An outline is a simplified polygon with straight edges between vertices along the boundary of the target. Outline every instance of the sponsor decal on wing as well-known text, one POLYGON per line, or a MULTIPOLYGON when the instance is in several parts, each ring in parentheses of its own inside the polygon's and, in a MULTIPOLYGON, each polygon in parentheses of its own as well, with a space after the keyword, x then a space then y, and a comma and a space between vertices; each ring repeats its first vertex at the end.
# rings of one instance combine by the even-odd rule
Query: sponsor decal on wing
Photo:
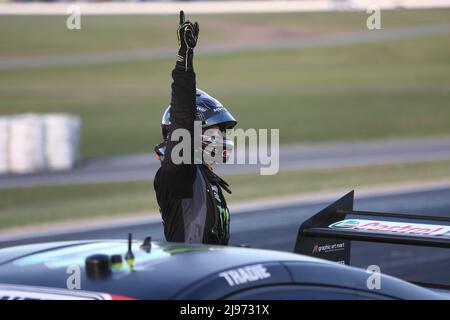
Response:
POLYGON ((329 228, 335 229, 359 231, 375 233, 390 233, 421 236, 435 236, 450 237, 450 226, 443 225, 427 224, 384 221, 359 219, 348 219, 339 221, 329 225, 329 228))

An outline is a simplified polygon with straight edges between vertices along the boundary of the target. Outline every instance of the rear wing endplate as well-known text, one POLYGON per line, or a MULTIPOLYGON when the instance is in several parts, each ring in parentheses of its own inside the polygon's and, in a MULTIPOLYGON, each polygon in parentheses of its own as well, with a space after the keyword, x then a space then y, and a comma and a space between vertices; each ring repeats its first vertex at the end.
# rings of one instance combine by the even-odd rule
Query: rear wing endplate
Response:
POLYGON ((354 190, 346 195, 307 220, 300 226, 295 246, 294 252, 317 257, 345 264, 350 264, 350 251, 351 241, 358 241, 408 245, 446 248, 450 248, 450 217, 436 216, 358 211, 353 210, 354 190))

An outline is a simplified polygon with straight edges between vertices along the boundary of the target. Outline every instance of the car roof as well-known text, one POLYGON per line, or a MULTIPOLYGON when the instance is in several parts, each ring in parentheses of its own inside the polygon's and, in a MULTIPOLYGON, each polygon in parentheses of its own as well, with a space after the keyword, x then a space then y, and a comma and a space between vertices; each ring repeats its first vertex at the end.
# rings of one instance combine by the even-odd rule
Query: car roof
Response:
MULTIPOLYGON (((80 267, 81 273, 81 289, 112 293, 126 296, 153 299, 168 299, 173 297, 179 292, 206 277, 238 266, 274 262, 281 260, 292 261, 314 261, 318 259, 288 253, 232 247, 226 247, 197 244, 151 242, 151 248, 148 252, 141 248, 141 242, 133 241, 132 246, 134 261, 132 267, 123 259, 122 265, 111 272, 109 276, 102 279, 93 279, 86 274, 85 265, 86 257, 97 254, 103 254, 108 256, 119 255, 124 257, 128 249, 127 240, 95 240, 91 241, 80 241, 47 243, 14 247, 0 250, 0 283, 4 283, 65 288, 68 277, 67 268, 74 266, 80 267)), ((273 276, 271 280, 276 281, 275 274, 288 280, 288 274, 279 268, 278 272, 273 270, 273 276)))
MULTIPOLYGON (((267 250, 194 244, 155 242, 151 242, 151 248, 143 247, 141 242, 133 241, 131 247, 134 258, 131 262, 125 260, 129 242, 125 240, 92 240, 35 244, 8 248, 0 250, 0 283, 66 289, 70 271, 75 267, 80 270, 80 284, 82 290, 100 292, 134 298, 145 299, 215 299, 224 297, 236 291, 257 286, 300 283, 345 287, 365 290, 367 275, 364 270, 340 265, 336 263, 297 254, 267 250), (110 273, 104 275, 90 274, 86 268, 86 260, 89 256, 103 254, 108 258, 119 254, 122 258, 122 263, 114 265, 110 273)), ((426 297, 427 290, 393 278, 385 277, 383 294, 394 297, 415 298, 426 297)))

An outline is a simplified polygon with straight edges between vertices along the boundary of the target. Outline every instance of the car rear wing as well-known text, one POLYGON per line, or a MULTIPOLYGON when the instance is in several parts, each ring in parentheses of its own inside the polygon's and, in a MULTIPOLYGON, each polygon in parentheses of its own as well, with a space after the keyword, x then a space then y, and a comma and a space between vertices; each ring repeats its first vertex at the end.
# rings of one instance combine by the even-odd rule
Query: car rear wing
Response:
POLYGON ((344 196, 304 222, 300 227, 293 252, 321 258, 353 266, 351 259, 351 251, 352 243, 356 241, 383 244, 392 244, 439 248, 445 250, 443 254, 447 256, 450 262, 450 251, 447 251, 450 247, 450 217, 391 213, 382 213, 353 210, 354 190, 344 196))

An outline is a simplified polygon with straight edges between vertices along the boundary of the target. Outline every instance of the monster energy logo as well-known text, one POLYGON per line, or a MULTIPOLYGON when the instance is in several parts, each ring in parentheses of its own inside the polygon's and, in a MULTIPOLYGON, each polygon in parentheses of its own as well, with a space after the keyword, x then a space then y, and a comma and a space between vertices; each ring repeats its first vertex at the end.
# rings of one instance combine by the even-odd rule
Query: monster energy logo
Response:
POLYGON ((220 220, 221 224, 221 230, 226 234, 228 233, 229 217, 229 212, 227 208, 218 207, 219 211, 220 220))

